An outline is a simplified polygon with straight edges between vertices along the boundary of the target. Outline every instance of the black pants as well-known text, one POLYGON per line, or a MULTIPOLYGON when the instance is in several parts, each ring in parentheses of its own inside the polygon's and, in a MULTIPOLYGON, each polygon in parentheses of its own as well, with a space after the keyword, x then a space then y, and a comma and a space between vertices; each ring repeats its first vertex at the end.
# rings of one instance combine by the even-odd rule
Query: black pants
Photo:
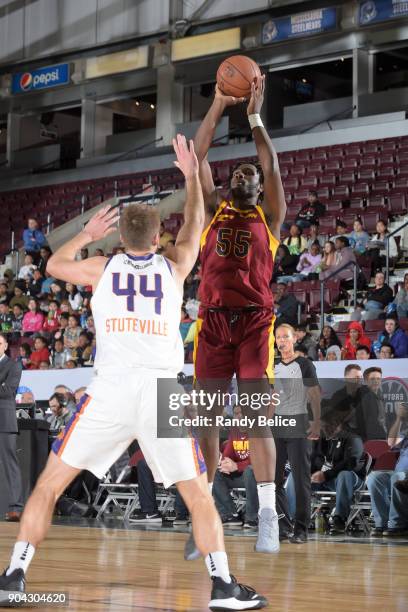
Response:
POLYGON ((294 527, 295 533, 303 532, 307 532, 310 523, 311 509, 311 450, 312 446, 311 442, 305 438, 278 438, 275 440, 276 446, 276 506, 278 515, 285 515, 279 522, 279 526, 280 532, 287 532, 292 530, 292 525, 289 517, 288 502, 284 486, 285 476, 285 464, 289 460, 294 481, 296 497, 296 509, 294 527))
POLYGON ((7 433, 0 433, 0 460, 4 472, 5 482, 5 486, 8 490, 8 511, 16 511, 21 512, 23 509, 23 492, 21 470, 17 459, 16 448, 16 440, 17 434, 7 433))

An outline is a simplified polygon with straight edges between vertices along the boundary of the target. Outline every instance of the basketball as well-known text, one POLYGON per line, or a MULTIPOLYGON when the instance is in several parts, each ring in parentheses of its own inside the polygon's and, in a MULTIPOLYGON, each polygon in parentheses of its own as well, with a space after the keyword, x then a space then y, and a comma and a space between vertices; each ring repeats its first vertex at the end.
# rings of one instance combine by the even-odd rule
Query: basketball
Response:
POLYGON ((217 83, 219 88, 223 94, 236 97, 249 97, 251 92, 251 85, 255 78, 261 78, 261 72, 257 63, 247 56, 239 55, 228 57, 223 61, 219 67, 217 73, 217 83))

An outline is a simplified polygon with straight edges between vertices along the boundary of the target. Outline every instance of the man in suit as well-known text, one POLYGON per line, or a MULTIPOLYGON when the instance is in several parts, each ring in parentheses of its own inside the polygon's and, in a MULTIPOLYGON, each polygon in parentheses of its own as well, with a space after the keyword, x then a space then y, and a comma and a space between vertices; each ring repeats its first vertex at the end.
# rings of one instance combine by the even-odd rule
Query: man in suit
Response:
POLYGON ((8 347, 6 335, 0 334, 0 461, 4 474, 6 486, 9 492, 9 509, 5 516, 6 520, 15 522, 19 521, 23 507, 23 495, 21 474, 16 453, 16 438, 18 431, 16 415, 16 405, 15 401, 16 391, 20 381, 22 370, 21 365, 11 360, 5 353, 8 347))

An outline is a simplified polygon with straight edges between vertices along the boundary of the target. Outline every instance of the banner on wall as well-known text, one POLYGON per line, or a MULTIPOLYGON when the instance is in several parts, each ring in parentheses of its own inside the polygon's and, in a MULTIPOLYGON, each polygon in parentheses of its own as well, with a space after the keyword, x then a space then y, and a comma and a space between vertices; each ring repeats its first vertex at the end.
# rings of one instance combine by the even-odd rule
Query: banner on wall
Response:
POLYGON ((361 0, 359 3, 359 25, 362 26, 369 25, 398 18, 408 17, 408 0, 361 0))
POLYGON ((313 10, 297 14, 291 16, 268 20, 263 26, 262 31, 262 43, 265 45, 293 38, 308 36, 317 34, 333 30, 337 28, 337 9, 334 7, 313 10))
POLYGON ((58 86, 68 84, 70 80, 70 64, 66 63, 64 64, 54 65, 30 71, 17 73, 12 75, 12 82, 11 89, 13 94, 23 93, 52 88, 58 86))

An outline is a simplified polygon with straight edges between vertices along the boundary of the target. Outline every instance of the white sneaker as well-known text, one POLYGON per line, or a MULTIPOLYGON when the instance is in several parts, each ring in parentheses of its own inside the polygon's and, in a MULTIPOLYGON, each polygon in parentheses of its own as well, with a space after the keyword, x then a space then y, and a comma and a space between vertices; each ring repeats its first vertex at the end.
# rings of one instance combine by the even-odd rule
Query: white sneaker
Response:
POLYGON ((269 508, 263 508, 259 514, 258 538, 255 547, 255 552, 270 553, 275 553, 279 552, 280 548, 279 535, 278 516, 276 512, 269 508))

